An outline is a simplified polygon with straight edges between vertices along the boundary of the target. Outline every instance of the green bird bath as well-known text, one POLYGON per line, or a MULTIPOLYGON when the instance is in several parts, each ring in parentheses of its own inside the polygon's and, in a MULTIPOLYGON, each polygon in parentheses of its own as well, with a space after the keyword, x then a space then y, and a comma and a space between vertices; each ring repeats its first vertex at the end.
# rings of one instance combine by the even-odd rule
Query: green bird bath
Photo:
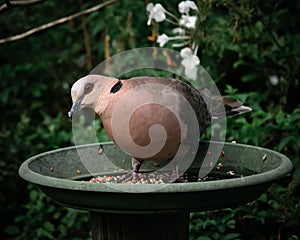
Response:
MULTIPOLYGON (((221 154, 210 175, 217 179, 197 182, 158 184, 134 184, 110 183, 98 183, 82 181, 93 177, 82 161, 82 156, 95 160, 99 158, 99 144, 94 144, 65 148, 40 154, 29 159, 22 164, 19 170, 20 176, 26 180, 35 184, 54 201, 68 207, 90 211, 93 240, 131 240, 142 239, 187 240, 189 229, 189 213, 191 212, 233 207, 255 200, 276 180, 287 175, 292 169, 291 161, 282 154, 266 149, 253 146, 229 143, 225 143, 221 154)), ((113 143, 102 143, 104 153, 110 161, 121 168, 130 169, 131 164, 130 157, 123 153, 113 143)), ((188 171, 197 172, 201 166, 203 159, 207 154, 209 142, 201 142, 196 157, 188 171)), ((157 168, 152 165, 145 164, 144 171, 157 168)), ((210 144, 221 145, 215 142, 210 144)))

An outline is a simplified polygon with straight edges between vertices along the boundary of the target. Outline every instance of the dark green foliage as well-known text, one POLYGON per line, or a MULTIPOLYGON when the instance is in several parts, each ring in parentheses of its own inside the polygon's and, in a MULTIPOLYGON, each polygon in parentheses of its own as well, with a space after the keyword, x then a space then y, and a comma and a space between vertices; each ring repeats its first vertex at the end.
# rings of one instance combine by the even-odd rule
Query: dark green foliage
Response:
MULTIPOLYGON (((191 218, 191 239, 199 240, 210 239, 299 239, 300 205, 299 197, 300 169, 300 111, 299 107, 300 25, 299 13, 300 5, 299 1, 218 0, 208 1, 198 1, 199 11, 198 27, 194 37, 199 41, 199 56, 201 63, 214 79, 222 93, 238 98, 254 109, 251 113, 227 120, 227 140, 256 145, 276 150, 286 155, 294 162, 295 170, 291 175, 275 184, 255 202, 233 209, 226 209, 193 214, 191 218), (274 87, 269 80, 271 75, 277 75, 280 82, 274 87)), ((112 5, 86 16, 86 21, 92 58, 88 58, 82 27, 83 19, 79 18, 38 33, 18 41, 0 45, 0 106, 1 110, 0 125, 0 149, 1 159, 0 186, 1 190, 0 201, 0 239, 90 239, 88 213, 61 207, 51 201, 35 187, 20 179, 17 174, 18 168, 23 161, 31 156, 44 151, 72 145, 72 125, 67 116, 70 106, 70 86, 77 79, 89 72, 87 63, 91 61, 93 67, 110 55, 129 49, 155 45, 146 38, 151 34, 151 27, 146 26, 147 18, 144 1, 129 1, 121 0, 112 5)), ((10 36, 90 7, 96 5, 95 1, 68 1, 49 0, 32 6, 13 8, 0 13, 1 29, 0 38, 10 36)), ((171 12, 176 13, 178 1, 173 0, 161 3, 171 12)), ((170 25, 166 24, 157 30, 161 33, 170 31, 170 25)), ((102 130, 99 138, 108 140, 102 130)))
MULTIPOLYGON (((67 115, 71 104, 70 93, 70 88, 74 81, 89 72, 86 66, 87 60, 82 29, 82 18, 78 18, 71 21, 15 42, 0 45, 1 66, 0 77, 0 104, 2 113, 0 120, 1 125, 0 138, 1 167, 0 180, 1 192, 0 203, 1 207, 0 236, 14 237, 19 235, 18 239, 86 239, 89 232, 87 225, 88 213, 81 213, 55 205, 39 191, 19 178, 17 172, 21 163, 29 157, 41 152, 53 149, 72 145, 72 124, 67 115)), ((94 66, 105 59, 104 48, 104 41, 106 33, 111 36, 110 45, 113 41, 116 46, 110 46, 109 50, 111 55, 128 48, 135 47, 135 43, 128 37, 135 38, 135 33, 143 38, 139 42, 148 41, 136 28, 134 33, 128 24, 124 25, 126 21, 131 25, 133 21, 143 27, 147 17, 144 11, 144 2, 133 5, 129 3, 118 3, 87 16, 87 25, 93 57, 92 61, 94 66), (132 5, 132 10, 119 12, 120 8, 129 9, 132 5), (131 14, 138 9, 143 9, 137 14, 131 14)), ((32 6, 12 8, 0 14, 1 28, 0 38, 11 36, 52 21, 95 5, 94 1, 84 2, 82 7, 80 1, 54 1, 50 0, 32 6)))
POLYGON ((38 189, 34 186, 30 185, 28 186, 29 194, 29 202, 24 207, 26 211, 26 215, 20 215, 15 218, 15 224, 24 224, 23 229, 14 228, 14 232, 9 232, 7 227, 6 231, 11 234, 18 233, 16 239, 80 239, 91 239, 89 232, 81 229, 88 229, 88 219, 89 215, 87 213, 71 209, 62 208, 55 204, 38 189))
POLYGON ((300 159, 299 154, 300 146, 299 142, 300 134, 300 114, 298 93, 300 89, 299 76, 300 61, 299 56, 299 20, 298 16, 300 8, 299 3, 288 1, 249 1, 199 1, 198 4, 202 6, 199 15, 201 27, 197 33, 201 48, 200 55, 203 65, 211 74, 225 94, 237 98, 253 108, 252 113, 227 120, 227 140, 266 147, 281 152, 286 155, 293 161, 295 169, 292 175, 286 179, 279 181, 257 201, 235 209, 201 213, 192 217, 191 239, 298 239, 300 214, 299 203, 299 183, 300 173, 299 169, 300 159), (272 85, 269 80, 270 75, 277 75, 280 79, 278 85, 272 85), (233 228, 227 225, 225 220, 234 222, 233 228))

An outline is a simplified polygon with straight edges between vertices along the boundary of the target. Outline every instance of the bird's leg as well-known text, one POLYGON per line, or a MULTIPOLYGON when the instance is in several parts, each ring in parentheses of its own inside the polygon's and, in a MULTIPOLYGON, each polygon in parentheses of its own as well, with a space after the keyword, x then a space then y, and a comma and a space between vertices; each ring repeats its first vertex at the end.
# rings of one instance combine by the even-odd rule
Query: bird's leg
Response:
POLYGON ((170 177, 169 182, 175 182, 180 178, 182 173, 179 174, 179 166, 182 161, 182 159, 180 159, 180 160, 173 163, 172 166, 171 173, 170 177))
POLYGON ((132 169, 133 167, 132 171, 131 171, 126 174, 122 176, 121 181, 124 181, 132 177, 133 180, 137 180, 138 178, 138 172, 141 166, 142 163, 143 162, 132 157, 132 169))
POLYGON ((175 182, 177 179, 177 182, 184 173, 184 171, 188 169, 190 167, 188 166, 183 166, 188 163, 187 158, 195 157, 194 156, 195 153, 194 144, 187 142, 182 142, 180 146, 179 152, 176 157, 176 159, 173 159, 174 161, 172 165, 172 171, 170 179, 170 182, 175 182))
POLYGON ((133 166, 132 174, 133 180, 137 180, 138 176, 139 168, 140 170, 141 164, 142 162, 134 158, 132 158, 132 168, 133 166))
POLYGON ((177 180, 180 176, 179 177, 179 172, 178 165, 176 164, 174 164, 172 168, 171 179, 172 182, 177 180))

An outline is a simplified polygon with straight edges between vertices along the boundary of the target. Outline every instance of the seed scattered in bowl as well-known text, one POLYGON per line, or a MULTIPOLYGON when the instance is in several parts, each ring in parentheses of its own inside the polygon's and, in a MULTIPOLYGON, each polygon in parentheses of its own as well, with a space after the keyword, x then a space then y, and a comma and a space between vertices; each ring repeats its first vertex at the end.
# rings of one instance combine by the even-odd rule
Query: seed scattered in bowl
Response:
POLYGON ((217 168, 217 169, 221 169, 224 165, 222 163, 218 163, 217 168))
POLYGON ((267 160, 267 154, 264 154, 262 158, 263 162, 267 160))
POLYGON ((103 154, 104 151, 103 148, 99 148, 98 153, 99 155, 103 154))

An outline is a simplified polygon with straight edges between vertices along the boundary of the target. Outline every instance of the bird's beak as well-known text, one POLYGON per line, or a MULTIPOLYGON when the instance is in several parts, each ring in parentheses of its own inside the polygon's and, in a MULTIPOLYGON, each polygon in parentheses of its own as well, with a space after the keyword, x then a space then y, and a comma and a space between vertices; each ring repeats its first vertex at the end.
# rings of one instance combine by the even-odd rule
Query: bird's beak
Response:
POLYGON ((72 106, 70 111, 68 113, 69 118, 72 118, 78 111, 81 107, 81 104, 83 97, 81 97, 76 101, 74 102, 72 106))

